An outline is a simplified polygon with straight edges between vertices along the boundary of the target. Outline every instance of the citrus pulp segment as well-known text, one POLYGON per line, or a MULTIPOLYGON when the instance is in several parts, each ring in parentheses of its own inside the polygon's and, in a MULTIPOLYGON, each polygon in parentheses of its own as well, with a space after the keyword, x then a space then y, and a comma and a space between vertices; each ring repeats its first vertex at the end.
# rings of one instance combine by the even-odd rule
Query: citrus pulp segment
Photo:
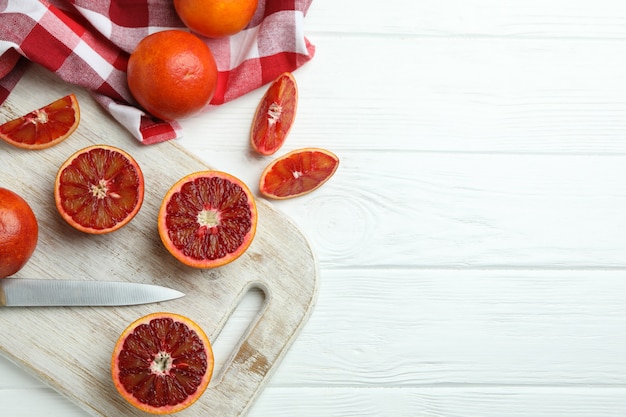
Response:
POLYGON ((163 199, 158 216, 158 231, 164 245, 173 256, 186 265, 198 268, 210 268, 225 265, 242 255, 252 242, 256 231, 257 221, 257 210, 255 201, 248 187, 239 179, 229 174, 218 171, 200 171, 186 176, 172 186, 163 199))
POLYGON ((284 199, 296 197, 310 192, 318 188, 328 180, 335 172, 339 163, 338 157, 330 151, 317 148, 304 148, 290 152, 271 162, 262 172, 259 185, 260 191, 265 197, 276 199, 284 199))
POLYGON ((145 316, 131 323, 121 334, 114 348, 111 361, 111 371, 113 383, 121 396, 134 406, 146 412, 154 414, 170 414, 183 410, 197 401, 207 388, 213 373, 214 361, 211 344, 203 329, 190 319, 174 313, 156 312, 145 316))
POLYGON ((0 279, 14 274, 20 270, 28 261, 36 248, 38 240, 38 223, 34 213, 29 205, 21 196, 14 192, 4 188, 0 188, 0 279))
POLYGON ((295 119, 298 99, 298 91, 295 79, 290 72, 285 72, 274 80, 260 101, 255 112, 253 119, 250 136, 250 141, 253 149, 257 152, 263 155, 269 155, 273 154, 283 145, 295 119))
POLYGON ((45 106, 20 117, 0 125, 0 138, 10 144, 21 148, 34 150, 47 148, 59 143, 69 137, 78 127, 80 120, 80 111, 77 99, 74 94, 70 94, 45 106))
POLYGON ((85 233, 102 234, 115 231, 127 224, 138 212, 143 202, 144 194, 144 180, 142 171, 137 162, 126 152, 116 147, 105 145, 94 145, 78 151, 66 160, 59 169, 56 177, 54 191, 56 207, 60 214, 71 226, 85 233))

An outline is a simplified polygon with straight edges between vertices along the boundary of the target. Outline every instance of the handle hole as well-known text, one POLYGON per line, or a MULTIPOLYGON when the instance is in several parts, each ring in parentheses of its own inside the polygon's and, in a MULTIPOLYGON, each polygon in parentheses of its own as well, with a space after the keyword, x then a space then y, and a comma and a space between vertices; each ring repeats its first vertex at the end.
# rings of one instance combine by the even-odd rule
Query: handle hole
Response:
POLYGON ((237 351, 242 341, 249 331, 251 327, 256 321, 264 306, 266 298, 265 292, 261 288, 255 287, 251 287, 243 296, 238 304, 228 319, 216 340, 212 342, 212 346, 214 357, 214 363, 213 382, 221 380, 222 372, 230 363, 234 355, 237 351))

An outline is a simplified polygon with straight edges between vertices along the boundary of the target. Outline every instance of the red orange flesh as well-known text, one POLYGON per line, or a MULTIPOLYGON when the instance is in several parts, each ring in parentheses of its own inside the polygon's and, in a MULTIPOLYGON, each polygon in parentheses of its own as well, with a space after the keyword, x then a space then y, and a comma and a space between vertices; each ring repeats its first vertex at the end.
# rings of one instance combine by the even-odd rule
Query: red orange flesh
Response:
POLYGON ((138 409, 154 414, 169 414, 178 412, 190 406, 199 399, 206 389, 212 376, 214 365, 214 361, 211 343, 202 329, 191 319, 174 313, 158 312, 143 317, 130 324, 121 334, 114 348, 111 361, 111 370, 113 382, 120 395, 138 409))
POLYGON ((260 101, 255 112, 252 124, 250 136, 250 142, 253 149, 257 152, 263 155, 272 155, 283 145, 291 129, 294 122, 297 108, 298 96, 298 91, 295 79, 291 73, 287 72, 282 74, 274 80, 260 101))
POLYGON ((69 137, 78 127, 80 120, 80 111, 77 99, 74 94, 70 94, 45 106, 20 117, 0 125, 0 138, 6 142, 17 147, 34 150, 47 148, 59 143, 69 137))
POLYGON ((137 162, 126 152, 116 147, 105 145, 94 145, 78 151, 66 160, 59 169, 56 177, 54 191, 56 207, 62 217, 73 227, 83 232, 93 234, 103 234, 118 230, 132 220, 142 206, 144 195, 144 181, 143 174, 137 162))
POLYGON ((158 216, 158 231, 164 245, 173 256, 186 265, 198 268, 211 268, 224 265, 240 257, 250 245, 255 235, 257 222, 257 210, 255 201, 248 187, 239 179, 229 174, 218 171, 201 171, 186 176, 172 186, 163 199, 158 216))
POLYGON ((331 178, 337 169, 339 162, 338 156, 329 151, 317 148, 304 148, 292 151, 271 162, 261 174, 259 188, 263 196, 275 199, 286 199, 304 195, 318 188, 331 178))

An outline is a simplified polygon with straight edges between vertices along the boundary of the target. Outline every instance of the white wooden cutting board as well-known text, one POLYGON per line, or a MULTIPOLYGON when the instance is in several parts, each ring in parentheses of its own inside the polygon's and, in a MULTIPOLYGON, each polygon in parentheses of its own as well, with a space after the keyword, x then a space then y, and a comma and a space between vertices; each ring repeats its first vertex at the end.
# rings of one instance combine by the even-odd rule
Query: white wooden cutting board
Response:
MULTIPOLYGON (((16 191, 28 201, 37 216, 40 228, 39 244, 31 260, 15 277, 127 281, 158 284, 174 288, 188 294, 183 298, 165 303, 113 308, 8 308, 0 310, 0 352, 38 377, 95 416, 138 416, 146 414, 136 410, 117 394, 110 377, 110 357, 117 338, 127 325, 143 315, 158 311, 168 311, 184 315, 196 321, 214 343, 235 307, 250 289, 261 289, 265 298, 262 310, 246 332, 228 360, 199 401, 177 416, 228 417, 243 416, 272 374, 311 312, 317 293, 317 264, 308 242, 295 225, 261 199, 257 199, 259 220, 256 236, 248 251, 233 263, 214 270, 197 270, 182 265, 165 250, 158 236, 156 219, 159 205, 167 189, 185 174, 210 168, 173 142, 145 146, 140 144, 97 105, 85 91, 63 82, 39 67, 32 67, 0 109, 0 122, 17 117, 72 92, 77 95, 81 108, 81 122, 76 132, 61 144, 42 151, 21 150, 0 142, 0 186, 16 191), (59 165, 76 150, 99 142, 121 147, 135 157, 144 172, 146 187, 144 203, 138 215, 125 227, 108 235, 94 236, 75 231, 60 218, 54 205, 53 184, 59 165)), ((256 184, 248 184, 256 194, 256 184)))

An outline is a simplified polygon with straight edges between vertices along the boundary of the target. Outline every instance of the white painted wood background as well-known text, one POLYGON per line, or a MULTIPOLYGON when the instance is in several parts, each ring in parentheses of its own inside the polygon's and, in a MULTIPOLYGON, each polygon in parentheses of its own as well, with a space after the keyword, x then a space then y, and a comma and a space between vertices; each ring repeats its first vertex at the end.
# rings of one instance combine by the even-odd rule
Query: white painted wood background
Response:
MULTIPOLYGON (((626 3, 621 0, 454 0, 425 1, 315 0, 305 21, 308 38, 318 47, 315 59, 295 73, 301 91, 296 123, 282 152, 305 146, 322 146, 334 151, 342 160, 336 176, 317 192, 275 205, 296 222, 311 241, 319 259, 321 283, 318 302, 313 315, 272 380, 251 409, 249 417, 444 416, 625 416, 626 404, 626 3)), ((188 134, 179 143, 212 165, 235 174, 255 188, 258 175, 269 160, 249 154, 246 134, 263 88, 206 115, 183 122, 188 134)), ((80 409, 3 358, 0 362, 0 402, 3 416, 87 417, 80 409)), ((258 299, 249 297, 216 351, 218 361, 226 355, 228 342, 258 307, 258 299)))

